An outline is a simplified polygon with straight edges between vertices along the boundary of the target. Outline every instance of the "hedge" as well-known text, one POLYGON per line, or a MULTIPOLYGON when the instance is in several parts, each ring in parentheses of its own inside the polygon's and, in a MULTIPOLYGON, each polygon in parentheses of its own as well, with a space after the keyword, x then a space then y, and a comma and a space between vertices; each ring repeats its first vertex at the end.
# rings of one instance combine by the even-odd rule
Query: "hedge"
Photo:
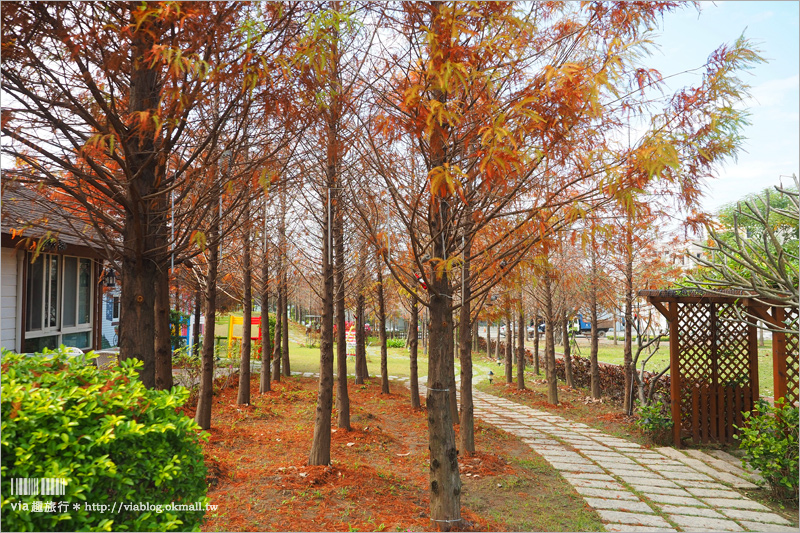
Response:
POLYGON ((28 357, 4 351, 2 361, 2 467, 2 529, 14 531, 150 531, 199 530, 205 511, 165 509, 174 505, 206 508, 206 473, 200 441, 204 437, 195 422, 177 410, 189 396, 187 390, 158 391, 145 388, 138 378, 136 369, 142 364, 137 360, 124 361, 118 368, 102 370, 59 351, 28 357), (19 486, 11 484, 14 478, 65 479, 64 495, 20 495, 19 486), (50 512, 33 512, 34 505, 52 501, 50 512), (121 508, 123 504, 141 506, 121 508))

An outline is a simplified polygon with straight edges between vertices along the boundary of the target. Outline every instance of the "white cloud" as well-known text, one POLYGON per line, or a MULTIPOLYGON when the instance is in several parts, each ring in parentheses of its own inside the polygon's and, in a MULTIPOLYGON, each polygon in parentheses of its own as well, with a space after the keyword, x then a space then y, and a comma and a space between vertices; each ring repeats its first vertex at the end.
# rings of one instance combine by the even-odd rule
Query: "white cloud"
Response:
POLYGON ((749 107, 763 107, 781 105, 787 98, 795 107, 797 100, 797 94, 789 95, 793 92, 796 93, 800 88, 800 75, 796 74, 786 78, 769 80, 756 86, 751 89, 751 97, 744 103, 749 107))

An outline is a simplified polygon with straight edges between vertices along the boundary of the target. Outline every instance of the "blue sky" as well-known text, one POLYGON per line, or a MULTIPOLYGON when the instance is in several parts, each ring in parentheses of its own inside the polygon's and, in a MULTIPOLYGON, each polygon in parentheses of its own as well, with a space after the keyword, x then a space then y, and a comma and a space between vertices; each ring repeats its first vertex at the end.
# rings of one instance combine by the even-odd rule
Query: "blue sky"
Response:
MULTIPOLYGON (((750 112, 750 124, 743 132, 747 138, 737 161, 730 161, 719 169, 718 178, 709 182, 703 205, 706 211, 714 212, 723 204, 735 201, 746 195, 780 183, 780 175, 800 174, 800 30, 800 2, 727 1, 723 2, 701 2, 701 12, 690 6, 665 16, 654 40, 660 46, 646 62, 666 76, 704 64, 709 54, 723 43, 733 43, 742 33, 753 41, 767 62, 758 65, 743 76, 744 81, 750 85, 752 97, 745 102, 750 112)), ((672 90, 698 82, 699 74, 690 74, 670 80, 669 85, 672 90)), ((783 178, 783 184, 793 183, 790 178, 783 178)))

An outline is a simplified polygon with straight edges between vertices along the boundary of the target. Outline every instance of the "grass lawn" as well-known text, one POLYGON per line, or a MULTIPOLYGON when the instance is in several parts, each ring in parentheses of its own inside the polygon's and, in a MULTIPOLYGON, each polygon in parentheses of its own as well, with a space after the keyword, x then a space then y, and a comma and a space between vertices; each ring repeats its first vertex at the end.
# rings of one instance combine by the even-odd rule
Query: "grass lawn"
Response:
MULTIPOLYGON (((306 346, 305 328, 301 325, 290 321, 290 358, 291 370, 297 372, 311 372, 315 373, 319 371, 319 348, 306 346)), ((773 382, 772 341, 767 339, 764 346, 759 348, 759 392, 762 397, 773 397, 773 382)), ((401 377, 409 377, 409 365, 408 350, 404 348, 388 348, 388 365, 389 375, 401 377)), ((613 364, 622 364, 624 347, 622 339, 615 345, 612 340, 600 339, 598 358, 602 362, 613 364)), ((659 349, 646 366, 647 371, 660 371, 669 363, 669 341, 663 341, 659 349)), ((378 345, 367 346, 367 364, 371 376, 380 376, 380 350, 378 345)), ((485 375, 491 370, 498 375, 497 366, 487 359, 476 354, 473 361, 473 375, 485 375)), ((227 337, 228 316, 217 316, 216 335, 227 337)), ((419 377, 427 376, 428 359, 424 356, 420 345, 418 360, 419 377)), ((589 339, 578 337, 577 341, 580 355, 588 358, 590 350, 589 339)), ((348 373, 354 373, 354 361, 349 357, 348 364, 348 373)), ((241 325, 234 329, 235 334, 241 334, 241 325)), ((526 347, 533 349, 533 341, 527 341, 526 347)), ((460 366, 456 360, 456 377, 460 371, 460 366)), ((253 328, 253 335, 257 335, 257 329, 253 328)), ((561 347, 557 345, 556 350, 560 353, 561 347)), ((543 343, 540 343, 540 350, 543 350, 543 343)), ((238 353, 233 353, 233 357, 238 357, 238 353)))

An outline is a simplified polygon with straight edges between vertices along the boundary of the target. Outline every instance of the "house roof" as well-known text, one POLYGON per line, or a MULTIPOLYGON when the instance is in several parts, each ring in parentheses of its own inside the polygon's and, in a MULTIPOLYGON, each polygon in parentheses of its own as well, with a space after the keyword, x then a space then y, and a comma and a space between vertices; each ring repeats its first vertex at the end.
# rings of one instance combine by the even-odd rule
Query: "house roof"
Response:
POLYGON ((8 180, 2 180, 2 196, 0 196, 0 223, 2 227, 2 233, 24 237, 40 238, 48 236, 56 238, 59 244, 86 246, 91 246, 91 241, 96 239, 96 231, 89 225, 77 220, 63 208, 33 188, 8 180))

